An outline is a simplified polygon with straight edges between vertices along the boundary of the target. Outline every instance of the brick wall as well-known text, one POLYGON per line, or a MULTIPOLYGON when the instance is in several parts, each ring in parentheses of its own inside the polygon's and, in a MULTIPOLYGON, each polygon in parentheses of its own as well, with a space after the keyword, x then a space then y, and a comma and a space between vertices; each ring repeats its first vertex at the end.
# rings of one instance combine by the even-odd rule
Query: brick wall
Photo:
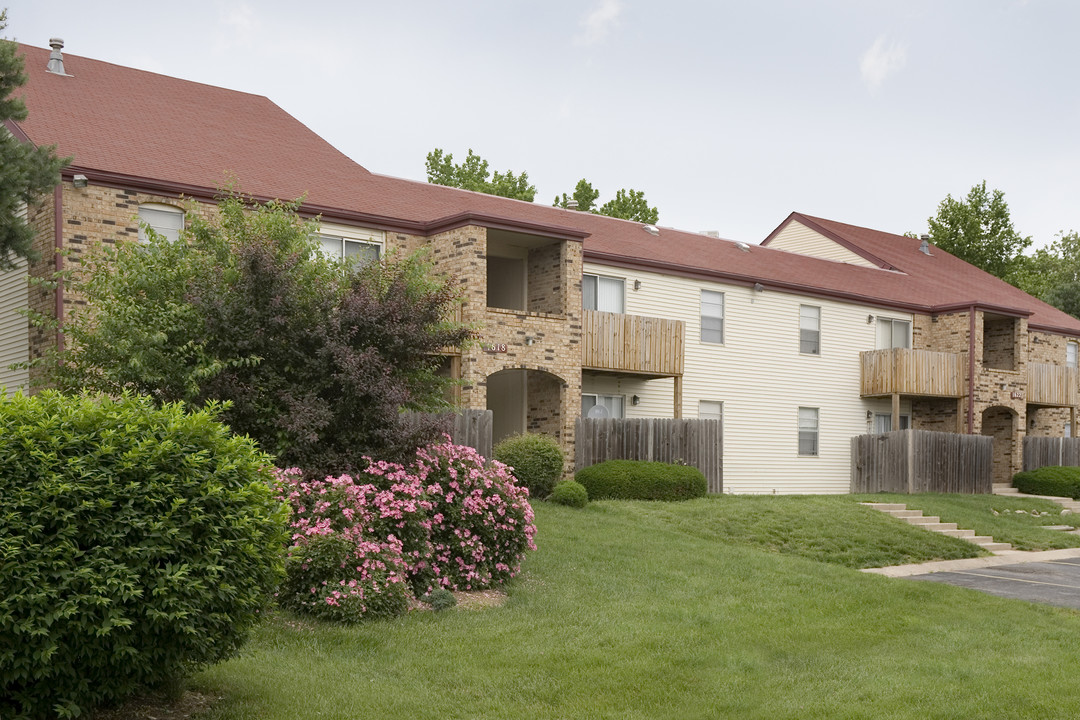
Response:
POLYGON ((564 300, 567 288, 562 276, 566 242, 558 242, 553 244, 531 249, 528 254, 527 267, 528 289, 528 308, 530 312, 561 314, 565 312, 564 300))
POLYGON ((983 332, 982 365, 986 368, 1009 370, 1017 370, 1017 355, 1019 355, 1018 328, 1019 320, 1012 318, 989 318, 983 317, 983 332))

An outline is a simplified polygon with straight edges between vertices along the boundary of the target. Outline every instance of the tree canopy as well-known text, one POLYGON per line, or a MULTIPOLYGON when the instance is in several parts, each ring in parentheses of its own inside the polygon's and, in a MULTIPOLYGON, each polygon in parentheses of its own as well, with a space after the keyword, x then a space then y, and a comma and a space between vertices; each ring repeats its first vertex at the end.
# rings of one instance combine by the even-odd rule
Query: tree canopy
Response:
MULTIPOLYGON (((26 83, 27 78, 23 71, 23 58, 17 54, 17 43, 0 38, 0 269, 9 269, 17 257, 34 258, 32 245, 34 234, 20 211, 42 194, 52 189, 60 180, 60 169, 70 162, 70 158, 59 159, 55 155, 55 146, 36 147, 32 144, 19 141, 2 125, 6 120, 21 121, 27 117, 27 110, 22 99, 12 95, 14 91, 26 83)), ((6 26, 6 10, 0 10, 0 33, 6 26)))
POLYGON ((655 224, 659 217, 657 208, 649 206, 643 192, 632 189, 619 189, 615 197, 598 208, 594 205, 600 194, 587 180, 581 179, 577 184, 572 195, 563 194, 555 198, 554 206, 567 208, 570 200, 575 200, 579 211, 592 212, 598 214, 650 224, 655 224))
POLYGON ((439 372, 441 348, 466 344, 472 332, 450 319, 456 297, 449 280, 435 277, 421 256, 392 258, 361 267, 328 259, 319 249, 316 224, 300 221, 294 204, 253 205, 234 195, 222 199, 212 220, 188 212, 188 225, 179 242, 171 242, 150 230, 147 244, 127 243, 88 257, 68 281, 69 287, 89 304, 65 321, 68 349, 45 360, 50 379, 62 389, 88 388, 115 395, 127 389, 151 396, 160 404, 180 400, 199 406, 211 401, 228 401, 223 418, 236 432, 248 434, 285 464, 323 473, 354 471, 363 465, 363 454, 392 460, 437 437, 439 428, 426 418, 402 422, 401 410, 438 410, 448 406, 444 398, 450 381, 439 372))
POLYGON ((949 194, 939 205, 937 214, 928 219, 931 241, 938 247, 1014 285, 1019 284, 1027 260, 1023 253, 1031 244, 1031 238, 1020 235, 1014 228, 1002 190, 987 191, 985 179, 981 184, 973 186, 965 198, 955 199, 949 194))
POLYGON ((453 164, 453 155, 437 148, 427 155, 426 162, 427 178, 429 183, 437 184, 532 202, 536 193, 536 188, 529 183, 527 173, 523 171, 517 175, 510 171, 503 173, 490 171, 488 162, 469 149, 467 158, 460 164, 453 164))

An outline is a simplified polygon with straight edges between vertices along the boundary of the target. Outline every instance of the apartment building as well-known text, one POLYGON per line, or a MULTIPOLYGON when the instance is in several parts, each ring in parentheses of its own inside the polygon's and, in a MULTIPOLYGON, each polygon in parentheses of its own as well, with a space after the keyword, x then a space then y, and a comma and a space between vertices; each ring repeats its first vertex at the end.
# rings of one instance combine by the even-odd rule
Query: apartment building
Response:
MULTIPOLYGON (((328 253, 374 261, 390 250, 428 250, 437 270, 457 280, 464 299, 461 319, 480 328, 482 343, 446 357, 447 371, 461 379, 461 406, 493 410, 496 437, 524 430, 552 434, 572 454, 575 420, 582 414, 633 417, 710 417, 724 420, 724 483, 726 492, 847 492, 852 435, 905 427, 992 434, 1000 476, 1017 468, 1024 434, 1061 435, 1075 426, 1079 321, 919 240, 793 213, 760 246, 378 175, 347 158, 268 99, 49 50, 22 45, 29 82, 23 91, 30 117, 8 129, 25 142, 57 145, 58 154, 74 156, 54 194, 26 209, 43 259, 0 280, 0 345, 7 362, 35 356, 62 339, 28 327, 14 309, 24 305, 63 318, 81 299, 21 283, 21 276, 44 277, 71 264, 94 245, 138 241, 140 222, 179 237, 190 200, 198 213, 212 213, 219 189, 233 177, 245 193, 261 200, 305 198, 301 212, 319 218, 321 240, 328 253)), ((9 389, 30 381, 24 372, 4 378, 9 389)))

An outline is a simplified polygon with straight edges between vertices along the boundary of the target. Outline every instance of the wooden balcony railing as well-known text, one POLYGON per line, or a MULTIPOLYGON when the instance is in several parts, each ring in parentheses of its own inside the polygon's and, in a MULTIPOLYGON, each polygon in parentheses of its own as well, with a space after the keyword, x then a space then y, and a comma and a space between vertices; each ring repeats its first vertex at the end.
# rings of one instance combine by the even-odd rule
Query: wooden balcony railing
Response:
POLYGON ((583 314, 583 368, 616 371, 656 376, 682 376, 684 364, 685 321, 585 310, 583 314))
POLYGON ((921 396, 960 397, 964 394, 962 364, 962 354, 898 348, 860 353, 861 367, 861 395, 865 397, 895 394, 921 396))
POLYGON ((1027 367, 1027 402, 1032 404, 1054 406, 1076 406, 1080 397, 1080 374, 1077 369, 1064 366, 1045 363, 1029 363, 1027 367))

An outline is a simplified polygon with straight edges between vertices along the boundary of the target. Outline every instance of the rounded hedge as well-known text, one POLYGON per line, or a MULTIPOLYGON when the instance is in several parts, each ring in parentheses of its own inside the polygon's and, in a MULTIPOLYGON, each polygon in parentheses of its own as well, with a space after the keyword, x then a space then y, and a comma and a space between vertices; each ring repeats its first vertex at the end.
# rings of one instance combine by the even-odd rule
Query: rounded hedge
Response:
POLYGON ((611 499, 624 499, 678 501, 704 496, 707 491, 707 482, 701 471, 694 467, 657 462, 626 460, 611 460, 578 470, 574 479, 586 488, 590 500, 611 499))
POLYGON ((1012 485, 1024 494, 1043 495, 1080 499, 1080 467, 1046 466, 1036 470, 1021 472, 1014 475, 1012 485))
POLYGON ((556 440, 550 436, 539 434, 519 434, 508 437, 495 446, 493 453, 495 459, 511 467, 514 475, 521 484, 528 488, 532 497, 542 499, 548 496, 563 473, 564 465, 564 455, 556 440))
POLYGON ((188 414, 178 404, 155 409, 148 398, 123 396, 118 399, 64 396, 48 390, 34 397, 16 396, 0 401, 0 634, 0 718, 32 718, 81 715, 96 704, 120 700, 141 687, 159 685, 234 654, 274 592, 282 573, 285 510, 272 496, 270 461, 249 438, 232 436, 227 427, 215 421, 218 406, 188 414))
POLYGON ((551 502, 577 508, 581 508, 585 507, 589 499, 588 493, 585 487, 579 483, 573 480, 567 480, 557 483, 548 499, 551 502))

